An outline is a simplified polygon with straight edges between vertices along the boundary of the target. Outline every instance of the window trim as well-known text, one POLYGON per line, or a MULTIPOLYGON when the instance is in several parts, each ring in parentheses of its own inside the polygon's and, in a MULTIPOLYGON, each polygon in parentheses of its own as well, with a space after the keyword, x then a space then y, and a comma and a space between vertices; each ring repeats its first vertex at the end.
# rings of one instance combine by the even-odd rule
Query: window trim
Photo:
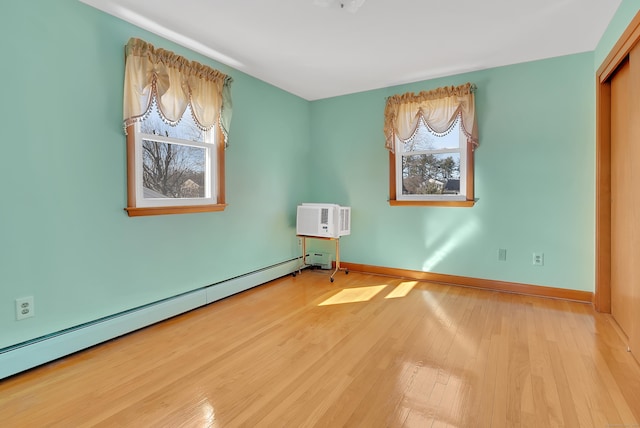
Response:
POLYGON ((397 193, 396 156, 395 151, 389 151, 389 206, 421 206, 444 207, 472 207, 475 205, 474 190, 474 152, 472 144, 467 143, 466 146, 466 162, 466 200, 415 200, 397 199, 397 193))
POLYGON ((158 215, 195 213, 223 211, 227 205, 225 201, 225 160, 224 137, 219 125, 214 126, 215 137, 214 140, 215 160, 211 166, 212 170, 211 173, 215 174, 214 183, 215 188, 211 191, 217 195, 216 204, 208 204, 142 207, 138 206, 136 198, 137 190, 136 147, 136 134, 135 123, 126 127, 127 165, 127 206, 125 209, 130 217, 158 215))

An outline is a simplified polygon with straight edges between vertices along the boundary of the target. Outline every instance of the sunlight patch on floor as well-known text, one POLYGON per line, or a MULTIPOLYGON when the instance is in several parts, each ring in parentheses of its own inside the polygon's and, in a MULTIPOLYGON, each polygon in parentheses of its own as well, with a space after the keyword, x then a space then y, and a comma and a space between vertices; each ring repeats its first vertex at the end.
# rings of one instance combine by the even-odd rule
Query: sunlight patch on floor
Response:
POLYGON ((408 281, 401 283, 386 296, 385 297, 386 299, 399 298, 404 297, 414 288, 418 281, 408 281))
POLYGON ((369 301, 384 289, 388 285, 379 285, 375 286, 371 286, 354 288, 349 288, 343 289, 331 297, 319 304, 319 306, 323 306, 341 304, 362 302, 369 301))

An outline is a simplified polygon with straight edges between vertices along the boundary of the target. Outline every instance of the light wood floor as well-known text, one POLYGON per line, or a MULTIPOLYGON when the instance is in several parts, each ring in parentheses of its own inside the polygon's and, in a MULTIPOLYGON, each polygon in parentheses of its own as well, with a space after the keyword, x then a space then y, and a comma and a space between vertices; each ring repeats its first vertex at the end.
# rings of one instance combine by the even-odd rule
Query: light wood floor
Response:
POLYGON ((640 420, 640 367, 627 351, 610 316, 594 312, 590 305, 354 273, 338 273, 333 285, 324 271, 287 277, 110 342, 0 382, 0 425, 4 427, 70 427, 93 426, 158 427, 529 427, 637 427, 640 420))

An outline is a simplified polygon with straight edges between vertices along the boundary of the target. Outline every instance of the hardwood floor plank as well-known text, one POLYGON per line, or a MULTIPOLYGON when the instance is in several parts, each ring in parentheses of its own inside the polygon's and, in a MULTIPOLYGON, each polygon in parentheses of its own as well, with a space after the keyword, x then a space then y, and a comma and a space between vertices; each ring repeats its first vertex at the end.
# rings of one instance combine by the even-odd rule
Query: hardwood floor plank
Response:
POLYGON ((562 410, 559 404, 559 397, 550 361, 550 358, 544 334, 537 326, 541 325, 541 319, 540 311, 535 310, 535 302, 526 308, 528 331, 529 355, 529 362, 531 369, 531 385, 533 396, 533 402, 538 426, 557 427, 563 427, 562 410))
POLYGON ((332 284, 325 272, 305 272, 295 277, 286 277, 13 377, 0 381, 0 419, 3 427, 51 426, 56 427, 112 426, 135 427, 343 427, 601 427, 609 425, 637 425, 640 419, 640 366, 625 349, 624 342, 608 316, 594 312, 589 304, 555 300, 358 273, 340 274, 332 284))

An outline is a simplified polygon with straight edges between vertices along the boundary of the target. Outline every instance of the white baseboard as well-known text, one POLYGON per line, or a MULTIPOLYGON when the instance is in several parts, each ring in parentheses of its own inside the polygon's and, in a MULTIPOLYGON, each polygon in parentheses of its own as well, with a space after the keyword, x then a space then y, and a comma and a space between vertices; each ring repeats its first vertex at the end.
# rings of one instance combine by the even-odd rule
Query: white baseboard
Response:
POLYGON ((7 377, 131 332, 246 290, 286 275, 298 270, 300 263, 300 259, 293 259, 214 284, 210 286, 106 317, 23 343, 0 350, 0 379, 7 377))

